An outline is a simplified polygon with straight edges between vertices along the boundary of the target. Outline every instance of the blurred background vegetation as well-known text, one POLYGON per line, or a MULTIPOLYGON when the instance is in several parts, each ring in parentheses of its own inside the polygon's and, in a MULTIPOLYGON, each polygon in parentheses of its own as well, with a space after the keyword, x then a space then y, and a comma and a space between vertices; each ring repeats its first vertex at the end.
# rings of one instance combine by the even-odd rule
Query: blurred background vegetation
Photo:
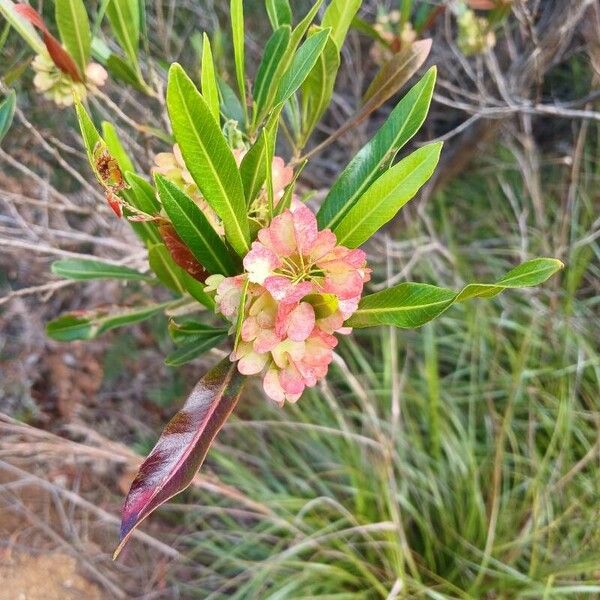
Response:
MULTIPOLYGON (((44 323, 65 310, 135 301, 136 285, 93 283, 74 287, 49 275, 49 263, 59 256, 86 255, 142 262, 144 253, 127 226, 112 219, 85 163, 73 112, 59 109, 33 91, 29 50, 0 21, 0 91, 16 88, 19 102, 14 124, 0 147, 0 551, 12 557, 58 551, 73 558, 100 598, 370 599, 375 598, 600 598, 600 283, 600 10, 596 2, 539 0, 490 3, 474 0, 475 39, 456 2, 365 0, 360 17, 388 35, 433 37, 433 51, 425 67, 436 63, 440 77, 430 116, 415 145, 438 138, 447 141, 436 179, 369 248, 375 271, 373 290, 408 279, 456 287, 479 276, 492 280, 514 262, 539 255, 556 256, 567 268, 542 288, 455 307, 437 322, 413 333, 383 328, 344 339, 327 382, 304 396, 298 406, 274 407, 251 387, 211 451, 203 477, 145 527, 118 564, 110 562, 121 499, 141 458, 217 351, 177 371, 162 364, 171 344, 159 319, 125 332, 111 332, 94 343, 62 345, 45 339, 44 323), (403 10, 398 24, 392 11, 403 10)), ((199 33, 209 31, 222 72, 232 72, 225 1, 146 2, 145 66, 160 85, 163 67, 178 59, 197 77, 199 33)), ((169 146, 145 133, 143 125, 162 122, 162 103, 113 81, 90 104, 99 119, 117 110, 119 131, 136 162, 147 172, 155 154, 169 146)), ((314 145, 344 125, 355 113, 382 51, 361 28, 349 36, 332 106, 316 135, 314 145)), ((393 101, 326 149, 300 182, 318 198, 393 108, 393 101)), ((251 71, 258 64, 269 26, 260 0, 246 1, 248 60, 251 71)), ((293 2, 295 15, 303 14, 311 2, 293 2)), ((38 5, 52 16, 52 1, 38 5)))

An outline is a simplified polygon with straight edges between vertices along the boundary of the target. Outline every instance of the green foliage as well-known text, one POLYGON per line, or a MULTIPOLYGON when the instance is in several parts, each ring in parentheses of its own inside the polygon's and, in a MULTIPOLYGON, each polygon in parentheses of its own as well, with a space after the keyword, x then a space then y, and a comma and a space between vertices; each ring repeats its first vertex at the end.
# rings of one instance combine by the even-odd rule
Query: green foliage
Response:
POLYGON ((276 30, 282 26, 291 26, 292 22, 292 11, 290 5, 289 0, 265 0, 265 6, 269 19, 274 30, 276 30))
POLYGON ((107 6, 106 13, 108 17, 114 33, 121 46, 124 50, 130 65, 135 66, 139 69, 138 55, 139 51, 140 29, 140 17, 139 0, 111 0, 107 6))
POLYGON ((244 193, 241 178, 232 153, 226 142, 205 101, 181 67, 176 63, 170 68, 167 95, 167 104, 175 137, 180 147, 189 170, 205 198, 224 222, 227 237, 232 246, 242 256, 249 250, 249 232, 244 193))
POLYGON ((6 135, 11 127, 16 107, 16 92, 10 91, 6 99, 0 104, 0 144, 6 135))
POLYGON ((298 90, 313 68, 326 45, 330 33, 330 29, 325 29, 311 36, 304 42, 295 55, 289 68, 285 73, 279 86, 276 97, 276 103, 282 105, 290 99, 294 93, 298 90))
POLYGON ((352 22, 362 4, 362 0, 332 0, 326 10, 323 18, 322 25, 325 28, 332 27, 331 36, 337 47, 340 52, 343 45, 352 22))
POLYGON ((426 183, 433 173, 437 165, 443 143, 439 142, 424 146, 399 162, 388 170, 376 180, 344 215, 338 222, 333 230, 340 244, 353 248, 360 246, 376 233, 383 226, 396 216, 398 212, 408 201, 412 199, 421 187, 426 183))
POLYGON ((217 81, 210 42, 206 32, 203 36, 201 77, 201 84, 202 94, 206 101, 216 122, 220 124, 220 108, 219 93, 217 81))
POLYGON ((79 259, 62 259, 51 264, 51 272, 64 278, 83 281, 101 279, 117 279, 133 281, 141 281, 152 282, 156 280, 153 277, 127 267, 95 260, 79 259))
POLYGON ((425 75, 418 84, 414 86, 398 104, 375 136, 352 160, 334 184, 324 201, 317 215, 320 228, 334 228, 381 173, 394 159, 399 150, 414 136, 423 123, 427 114, 433 93, 437 70, 433 67, 425 75))
POLYGON ((396 327, 409 328, 419 327, 437 317, 455 303, 475 298, 492 298, 507 289, 531 287, 540 285, 565 266, 557 259, 539 258, 525 262, 512 270, 493 284, 469 284, 457 293, 447 289, 425 284, 413 283, 404 283, 363 298, 358 309, 347 323, 351 326, 359 328, 380 325, 392 325, 396 327))
POLYGON ((121 311, 117 313, 109 314, 100 311, 86 315, 72 314, 64 315, 48 323, 46 329, 48 336, 55 340, 63 342, 69 342, 77 340, 90 340, 112 329, 134 324, 148 319, 169 307, 171 303, 163 303, 121 311))
POLYGON ((195 257, 210 273, 231 275, 236 272, 236 264, 230 255, 226 247, 198 206, 181 190, 166 179, 157 174, 156 179, 157 188, 161 202, 175 229, 180 237, 195 257))
POLYGON ((273 87, 279 84, 275 77, 288 48, 291 32, 290 25, 284 25, 276 29, 266 44, 262 59, 257 72, 253 91, 255 106, 255 114, 263 114, 267 107, 268 98, 272 93, 273 87))
POLYGON ((84 75, 87 66, 90 60, 91 50, 91 42, 92 38, 89 20, 83 0, 56 0, 55 7, 56 22, 58 27, 61 39, 67 50, 73 58, 78 67, 81 74, 84 75))
POLYGON ((208 326, 200 322, 187 320, 182 322, 172 322, 169 326, 169 330, 172 338, 179 347, 166 358, 165 363, 169 366, 175 367, 183 365, 200 356, 220 343, 227 338, 228 333, 226 329, 220 329, 208 326))
POLYGON ((234 55, 236 78, 244 112, 244 122, 247 121, 246 84, 245 75, 245 36, 244 17, 243 0, 230 0, 230 9, 234 55))

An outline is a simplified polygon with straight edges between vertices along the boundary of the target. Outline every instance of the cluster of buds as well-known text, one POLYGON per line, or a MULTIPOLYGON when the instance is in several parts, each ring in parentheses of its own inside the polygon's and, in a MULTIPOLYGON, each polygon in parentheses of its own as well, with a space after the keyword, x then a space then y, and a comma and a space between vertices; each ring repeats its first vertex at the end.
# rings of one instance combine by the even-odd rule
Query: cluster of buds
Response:
MULTIPOLYGON (((216 213, 206 201, 186 166, 179 146, 175 144, 172 152, 163 152, 155 155, 153 172, 161 175, 185 191, 195 202, 202 211, 211 225, 219 235, 224 236, 224 227, 216 213)), ((275 156, 272 163, 272 176, 274 199, 274 206, 276 206, 283 196, 286 188, 293 180, 293 169, 285 164, 281 157, 275 156)), ((266 224, 269 209, 266 189, 264 187, 248 208, 248 215, 258 228, 266 224)), ((234 156, 239 167, 247 151, 246 146, 238 146, 233 149, 234 156)))
POLYGON ((245 273, 234 277, 214 276, 207 278, 207 292, 216 292, 217 311, 232 323, 232 331, 237 331, 239 336, 231 356, 231 361, 237 361, 238 370, 245 375, 263 374, 263 387, 267 396, 279 403, 297 401, 306 387, 312 387, 327 374, 337 342, 335 334, 347 334, 351 331, 343 324, 357 309, 364 285, 370 278, 364 251, 338 245, 335 235, 330 229, 318 231, 316 217, 308 207, 296 202, 292 207, 273 219, 269 226, 260 230, 257 239, 243 261, 245 273))
POLYGON ((371 49, 370 55, 376 64, 381 65, 390 59, 403 48, 412 44, 417 38, 417 34, 408 20, 401 26, 401 14, 399 10, 393 10, 389 12, 379 12, 375 23, 373 27, 383 41, 387 42, 387 47, 380 44, 374 44, 371 49))
POLYGON ((496 43, 496 36, 489 23, 485 17, 478 17, 472 9, 466 9, 457 17, 458 29, 457 45, 465 56, 470 56, 483 53, 493 48, 496 43))
POLYGON ((35 72, 33 83, 37 91, 60 107, 67 107, 73 105, 75 97, 81 100, 85 98, 90 87, 102 87, 106 82, 108 75, 106 71, 101 65, 91 62, 87 67, 85 73, 85 82, 74 81, 70 75, 59 69, 49 55, 38 54, 32 62, 32 67, 35 72))

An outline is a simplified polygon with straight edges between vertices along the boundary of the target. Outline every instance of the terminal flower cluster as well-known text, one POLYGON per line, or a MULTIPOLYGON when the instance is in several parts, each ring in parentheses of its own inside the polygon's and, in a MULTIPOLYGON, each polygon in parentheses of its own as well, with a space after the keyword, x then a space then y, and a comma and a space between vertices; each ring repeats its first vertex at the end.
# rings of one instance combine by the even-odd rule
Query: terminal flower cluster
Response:
POLYGON ((327 373, 337 341, 335 334, 347 334, 351 331, 343 324, 357 309, 364 285, 370 278, 365 253, 359 249, 351 249, 338 245, 335 234, 329 229, 318 231, 315 215, 304 205, 295 202, 292 207, 273 219, 269 226, 260 230, 257 239, 244 259, 244 273, 234 277, 212 276, 207 281, 207 291, 216 292, 217 310, 230 321, 240 335, 230 359, 237 362, 238 370, 245 375, 263 374, 263 385, 266 395, 280 404, 297 401, 306 387, 314 387, 327 373))

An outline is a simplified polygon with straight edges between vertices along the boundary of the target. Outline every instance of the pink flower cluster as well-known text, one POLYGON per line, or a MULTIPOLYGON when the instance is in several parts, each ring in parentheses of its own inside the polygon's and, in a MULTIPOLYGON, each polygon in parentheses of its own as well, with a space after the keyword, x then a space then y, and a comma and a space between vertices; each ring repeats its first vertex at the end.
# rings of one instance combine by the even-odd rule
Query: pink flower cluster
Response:
POLYGON ((364 251, 339 246, 332 230, 318 231, 316 218, 308 207, 299 205, 274 218, 269 226, 260 230, 251 250, 244 259, 245 274, 234 277, 213 276, 207 280, 208 291, 216 291, 217 309, 236 326, 241 301, 245 293, 240 338, 230 358, 237 362, 240 373, 250 375, 264 372, 263 387, 269 397, 281 404, 286 400, 296 402, 306 387, 312 387, 326 375, 337 341, 334 333, 346 334, 351 331, 343 324, 357 309, 364 285, 370 278, 364 251))

